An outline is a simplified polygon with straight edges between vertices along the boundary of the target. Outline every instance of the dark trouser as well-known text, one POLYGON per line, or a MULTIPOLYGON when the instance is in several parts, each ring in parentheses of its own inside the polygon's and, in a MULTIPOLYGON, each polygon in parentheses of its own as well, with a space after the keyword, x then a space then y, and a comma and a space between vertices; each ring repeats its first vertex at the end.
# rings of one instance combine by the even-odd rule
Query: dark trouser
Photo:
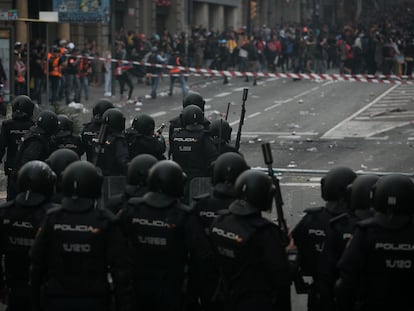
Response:
POLYGON ((32 310, 31 301, 29 293, 29 289, 28 286, 19 286, 13 287, 9 289, 8 300, 8 311, 23 311, 32 310))
POLYGON ((42 96, 42 94, 45 82, 45 78, 41 76, 39 77, 34 77, 34 87, 33 94, 31 94, 31 96, 32 100, 36 100, 39 105, 41 104, 42 96))
POLYGON ((178 311, 182 310, 183 299, 182 288, 182 281, 178 280, 139 280, 135 291, 136 303, 136 310, 167 311, 178 311))
POLYGON ((120 85, 120 94, 122 98, 122 96, 124 92, 125 84, 127 84, 129 88, 128 97, 128 99, 131 99, 132 93, 134 88, 132 82, 126 72, 117 77, 120 85))
POLYGON ((45 302, 45 306, 44 310, 47 311, 104 311, 109 310, 110 303, 108 299, 105 298, 93 297, 47 297, 45 302))
POLYGON ((57 76, 49 76, 50 82, 51 96, 50 101, 53 105, 54 104, 59 100, 59 95, 61 84, 60 86, 61 80, 61 78, 57 76))
POLYGON ((152 98, 156 98, 157 94, 157 90, 159 82, 159 77, 158 75, 154 75, 153 77, 152 75, 151 82, 151 96, 152 98))
POLYGON ((16 195, 17 195, 16 182, 16 176, 12 171, 8 171, 7 174, 7 201, 11 201, 11 200, 15 199, 16 195))
POLYGON ((253 310, 268 311, 278 310, 279 311, 284 311, 286 310, 276 308, 273 304, 271 299, 268 295, 259 293, 248 293, 232 301, 232 306, 226 310, 237 311, 249 311, 253 310))

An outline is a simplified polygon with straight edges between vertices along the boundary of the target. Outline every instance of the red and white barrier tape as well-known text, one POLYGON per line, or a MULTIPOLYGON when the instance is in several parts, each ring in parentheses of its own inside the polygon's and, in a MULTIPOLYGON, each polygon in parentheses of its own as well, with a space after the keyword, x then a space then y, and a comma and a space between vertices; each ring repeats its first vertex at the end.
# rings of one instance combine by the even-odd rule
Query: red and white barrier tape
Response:
MULTIPOLYGON (((120 63, 124 65, 134 65, 158 68, 161 69, 169 69, 178 68, 183 72, 179 74, 172 74, 175 76, 181 76, 212 77, 216 76, 223 77, 235 77, 280 78, 292 79, 309 80, 338 81, 360 82, 367 83, 392 84, 405 84, 414 85, 414 81, 409 80, 413 76, 383 75, 364 75, 336 74, 326 74, 286 73, 274 73, 252 72, 243 72, 231 70, 215 70, 211 69, 169 65, 161 64, 156 64, 145 62, 121 60, 111 58, 110 61, 116 63, 120 63)), ((109 59, 101 57, 89 57, 87 59, 104 61, 108 61, 109 59)), ((158 74, 158 76, 166 77, 171 76, 171 74, 158 74)))

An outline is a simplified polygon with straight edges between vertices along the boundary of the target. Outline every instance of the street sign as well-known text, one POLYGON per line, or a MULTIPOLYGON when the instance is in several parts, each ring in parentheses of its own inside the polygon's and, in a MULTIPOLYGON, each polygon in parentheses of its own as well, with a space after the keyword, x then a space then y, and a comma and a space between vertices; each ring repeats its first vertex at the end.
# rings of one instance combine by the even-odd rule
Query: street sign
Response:
POLYGON ((101 1, 93 0, 53 0, 53 10, 58 12, 60 22, 77 23, 108 23, 110 19, 110 0, 99 0, 101 1))
POLYGON ((6 11, 0 10, 0 20, 5 21, 9 21, 18 19, 18 14, 17 10, 13 9, 11 9, 6 11))

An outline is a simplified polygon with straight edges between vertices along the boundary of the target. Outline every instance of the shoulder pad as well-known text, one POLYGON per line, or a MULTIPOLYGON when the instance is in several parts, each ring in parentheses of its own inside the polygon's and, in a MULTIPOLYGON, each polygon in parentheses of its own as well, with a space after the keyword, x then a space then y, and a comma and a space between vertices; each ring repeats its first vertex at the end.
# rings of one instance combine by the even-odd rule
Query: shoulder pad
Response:
POLYGON ((210 198, 211 197, 210 193, 203 193, 205 194, 201 194, 193 197, 192 199, 195 201, 199 201, 210 198))
POLYGON ((356 227, 357 226, 362 228, 367 227, 374 225, 378 224, 377 223, 377 220, 373 217, 371 218, 365 219, 360 221, 356 223, 356 227))
POLYGON ((187 213, 189 213, 193 210, 192 209, 191 207, 187 205, 182 203, 178 203, 177 205, 178 209, 179 209, 187 213))
POLYGON ((229 212, 231 211, 227 209, 224 209, 216 211, 216 214, 220 216, 225 215, 229 215, 233 213, 229 212))
POLYGON ((44 206, 45 209, 46 207, 46 210, 57 209, 55 208, 60 208, 61 206, 62 205, 58 204, 52 202, 48 202, 50 203, 46 203, 44 206))
POLYGON ((135 206, 140 204, 144 202, 144 201, 142 197, 134 197, 132 199, 131 197, 128 201, 128 204, 131 205, 135 205, 135 206))
POLYGON ((56 205, 52 208, 47 210, 46 215, 48 215, 56 213, 60 211, 61 209, 62 211, 62 206, 58 205, 56 205))
POLYGON ((0 206, 0 210, 3 209, 9 208, 13 206, 15 202, 16 201, 12 200, 1 204, 0 206))
POLYGON ((348 218, 348 214, 346 213, 342 213, 344 214, 341 214, 332 218, 330 221, 331 224, 339 222, 348 218))
POLYGON ((251 223, 255 228, 259 228, 267 226, 276 226, 275 224, 267 219, 262 217, 258 217, 258 218, 253 219, 251 223))
POLYGON ((304 210, 304 212, 309 214, 322 212, 324 208, 325 207, 310 207, 312 208, 308 208, 304 210))
POLYGON ((115 216, 111 211, 105 208, 99 208, 98 210, 100 214, 101 217, 108 219, 111 221, 115 221, 116 217, 115 216))

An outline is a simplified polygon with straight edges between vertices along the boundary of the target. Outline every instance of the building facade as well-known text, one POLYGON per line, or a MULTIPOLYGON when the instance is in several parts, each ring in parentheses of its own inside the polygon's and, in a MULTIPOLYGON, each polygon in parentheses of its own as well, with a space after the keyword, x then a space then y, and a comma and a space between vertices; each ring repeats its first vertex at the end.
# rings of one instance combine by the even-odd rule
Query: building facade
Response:
MULTIPOLYGON (((62 38, 73 41, 80 45, 88 41, 94 40, 101 49, 106 49, 110 46, 113 35, 122 29, 126 31, 131 30, 149 35, 160 33, 165 29, 173 33, 188 32, 194 27, 199 27, 214 31, 237 29, 247 26, 258 28, 264 25, 271 27, 289 22, 306 23, 317 21, 333 24, 338 21, 350 20, 354 22, 362 11, 373 7, 385 9, 389 6, 401 3, 413 4, 414 0, 106 0, 111 4, 109 23, 64 23, 60 22, 48 27, 48 37, 51 44, 54 39, 62 38)), ((0 11, 6 11, 12 9, 16 9, 19 18, 39 19, 39 11, 53 11, 59 2, 76 4, 83 3, 101 3, 106 1, 80 0, 0 0, 0 11)), ((0 25, 13 27, 14 31, 15 41, 27 42, 31 38, 46 39, 46 23, 33 22, 0 21, 0 25)))

